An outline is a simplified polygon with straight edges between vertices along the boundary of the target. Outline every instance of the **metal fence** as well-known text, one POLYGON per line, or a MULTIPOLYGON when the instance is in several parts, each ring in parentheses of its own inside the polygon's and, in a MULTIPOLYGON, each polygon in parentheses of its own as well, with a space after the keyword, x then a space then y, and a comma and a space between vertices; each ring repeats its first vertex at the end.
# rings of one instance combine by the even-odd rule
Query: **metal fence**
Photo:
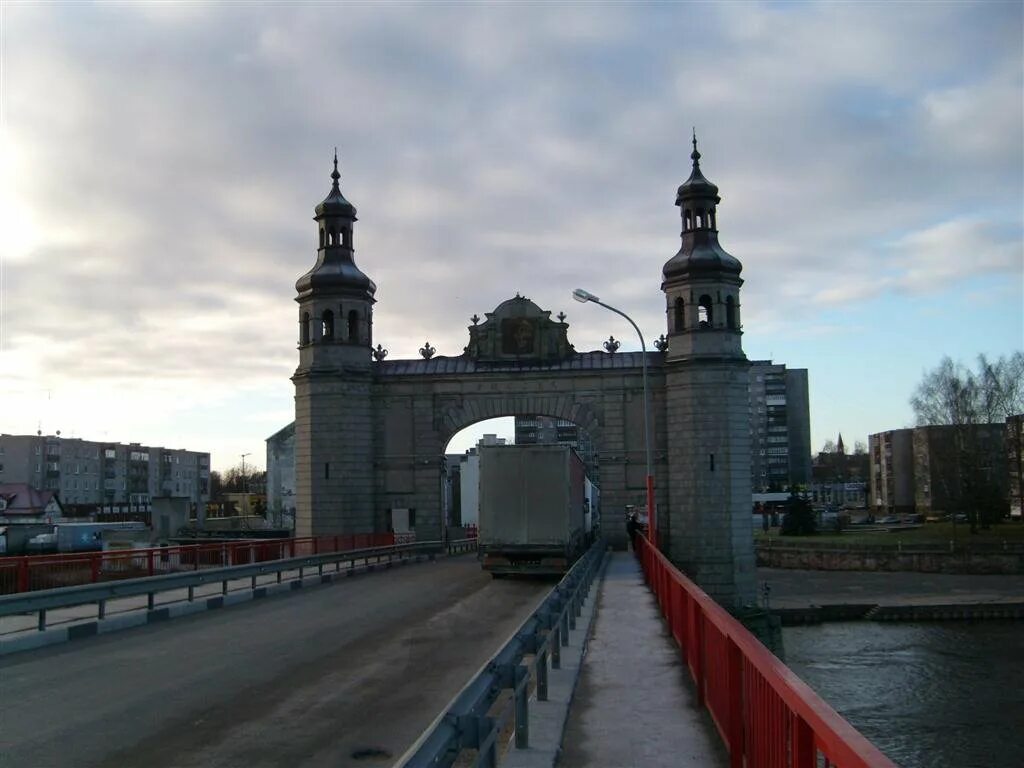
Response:
POLYGON ((248 579, 250 589, 257 590, 259 577, 276 574, 278 583, 282 582, 282 573, 297 570, 299 582, 313 568, 320 577, 325 577, 324 568, 334 564, 337 573, 345 563, 353 570, 357 565, 371 567, 376 564, 389 564, 393 561, 425 556, 432 558, 443 551, 452 554, 475 550, 478 542, 474 539, 444 542, 437 541, 358 549, 322 554, 316 554, 224 567, 186 571, 103 583, 89 584, 0 596, 0 617, 34 613, 38 615, 37 629, 42 632, 47 626, 47 611, 92 604, 97 605, 97 619, 106 618, 106 603, 111 600, 144 595, 148 597, 148 610, 154 610, 156 594, 169 591, 187 589, 188 601, 193 601, 195 587, 221 583, 221 595, 227 595, 229 582, 248 579))
POLYGON ((125 579, 273 561, 282 559, 389 546, 396 543, 394 533, 380 533, 260 540, 242 540, 141 549, 132 549, 49 555, 23 556, 0 558, 0 595, 125 579))
POLYGON ((670 563, 665 556, 644 539, 637 536, 638 553, 648 584, 654 593, 697 689, 698 704, 707 708, 729 752, 731 767, 771 768, 896 768, 895 764, 833 710, 741 624, 670 563))
POLYGON ((535 683, 537 701, 547 701, 549 664, 553 670, 561 667, 561 647, 568 645, 568 632, 573 629, 603 558, 606 543, 600 539, 572 568, 537 609, 503 647, 463 689, 406 754, 396 764, 396 768, 447 768, 456 763, 467 768, 494 768, 498 763, 501 734, 511 724, 514 728, 514 742, 517 749, 530 747, 529 716, 530 683, 535 683), (533 654, 533 666, 524 663, 526 654, 533 654), (506 698, 502 705, 503 691, 511 692, 506 698))

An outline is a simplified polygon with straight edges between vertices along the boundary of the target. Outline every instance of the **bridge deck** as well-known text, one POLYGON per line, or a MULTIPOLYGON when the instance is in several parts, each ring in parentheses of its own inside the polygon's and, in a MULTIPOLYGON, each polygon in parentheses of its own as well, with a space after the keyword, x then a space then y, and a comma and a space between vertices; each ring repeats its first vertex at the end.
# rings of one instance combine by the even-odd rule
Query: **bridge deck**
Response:
POLYGON ((552 585, 539 582, 493 581, 471 555, 406 566, 283 598, 273 598, 129 631, 0 658, 4 711, 0 721, 0 766, 204 766, 289 766, 387 765, 407 748, 451 698, 533 610, 552 585), (370 759, 355 761, 352 756, 360 751, 370 759))
POLYGON ((729 758, 707 713, 697 707, 695 689, 680 660, 679 652, 659 615, 653 594, 647 589, 637 561, 631 553, 618 552, 613 555, 601 591, 595 625, 576 694, 569 715, 560 768, 643 766, 652 768, 690 766, 709 768, 729 766, 729 758))

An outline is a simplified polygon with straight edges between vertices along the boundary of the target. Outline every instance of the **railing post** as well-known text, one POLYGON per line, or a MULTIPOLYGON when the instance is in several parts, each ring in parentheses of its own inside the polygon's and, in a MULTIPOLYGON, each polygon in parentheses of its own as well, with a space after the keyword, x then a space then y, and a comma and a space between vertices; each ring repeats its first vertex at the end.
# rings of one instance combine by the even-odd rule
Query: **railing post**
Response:
POLYGON ((154 553, 152 549, 147 550, 148 572, 149 577, 154 575, 154 553))
POLYGON ((514 670, 515 724, 515 745, 517 749, 524 749, 529 747, 529 694, 527 682, 528 670, 525 666, 518 665, 514 670))
POLYGON ((99 581, 101 558, 101 553, 95 553, 90 557, 91 573, 91 582, 95 583, 99 581))
POLYGON ((692 644, 693 658, 692 670, 694 675, 697 692, 697 701, 698 707, 706 706, 705 691, 705 638, 704 615, 700 605, 693 600, 692 604, 695 615, 693 645, 692 644))
POLYGON ((743 658, 742 653, 732 637, 726 637, 728 673, 727 681, 728 689, 728 709, 729 713, 728 732, 728 746, 730 757, 730 768, 744 768, 745 750, 744 736, 745 726, 743 712, 743 658))
POLYGON ((816 768, 817 760, 813 730, 802 718, 794 715, 793 724, 792 744, 794 757, 793 768, 816 768))
POLYGON ((46 609, 41 609, 38 613, 38 631, 45 631, 46 627, 46 609))
POLYGON ((551 631, 553 632, 553 638, 550 644, 551 654, 551 663, 552 669, 561 669, 560 661, 561 645, 561 633, 559 624, 556 622, 554 627, 551 631))
POLYGON ((548 650, 542 650, 537 655, 535 659, 536 683, 536 692, 538 701, 548 701, 548 650))
POLYGON ((29 591, 29 564, 27 558, 21 558, 18 563, 16 581, 17 579, 17 592, 24 592, 29 591))

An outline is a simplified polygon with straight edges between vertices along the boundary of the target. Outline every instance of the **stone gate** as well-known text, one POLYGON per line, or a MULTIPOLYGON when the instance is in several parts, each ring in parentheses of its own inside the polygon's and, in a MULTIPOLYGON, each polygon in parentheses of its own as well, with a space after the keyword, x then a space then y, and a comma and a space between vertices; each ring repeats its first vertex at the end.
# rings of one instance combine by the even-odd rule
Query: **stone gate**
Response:
MULTIPOLYGON (((319 244, 316 263, 297 283, 299 310, 299 365, 293 377, 296 389, 295 451, 297 536, 384 531, 393 508, 415 509, 416 536, 428 540, 442 535, 441 464, 445 446, 456 432, 481 420, 504 416, 549 416, 572 421, 588 432, 598 449, 605 534, 618 544, 624 541, 623 513, 627 504, 645 504, 645 464, 641 352, 577 352, 569 341, 563 315, 557 319, 521 295, 503 302, 481 322, 475 315, 463 355, 455 357, 434 356, 426 347, 420 360, 388 360, 381 345, 373 346, 372 320, 376 286, 354 263, 355 207, 341 195, 336 157, 331 192, 315 209, 319 244)), ((695 140, 692 173, 676 194, 682 217, 682 248, 663 267, 660 278, 666 298, 666 345, 647 355, 658 523, 663 551, 719 601, 737 607, 754 602, 747 361, 742 351, 739 296, 741 264, 718 245, 717 219, 718 189, 701 174, 695 140)))

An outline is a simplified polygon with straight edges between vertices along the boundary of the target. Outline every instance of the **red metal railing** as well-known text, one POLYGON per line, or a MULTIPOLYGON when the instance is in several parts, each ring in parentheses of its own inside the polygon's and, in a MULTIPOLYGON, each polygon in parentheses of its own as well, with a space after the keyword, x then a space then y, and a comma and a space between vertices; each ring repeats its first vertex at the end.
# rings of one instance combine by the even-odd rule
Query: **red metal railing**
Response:
POLYGON ((643 537, 636 537, 639 557, 647 579, 696 686, 699 705, 706 706, 730 754, 731 768, 896 768, 895 764, 858 732, 766 648, 748 630, 677 569, 643 537))
POLYGON ((77 585, 117 579, 142 577, 188 570, 195 570, 270 561, 279 559, 394 545, 395 537, 393 533, 381 533, 261 540, 247 540, 138 549, 69 554, 26 556, 0 558, 0 595, 77 585))

